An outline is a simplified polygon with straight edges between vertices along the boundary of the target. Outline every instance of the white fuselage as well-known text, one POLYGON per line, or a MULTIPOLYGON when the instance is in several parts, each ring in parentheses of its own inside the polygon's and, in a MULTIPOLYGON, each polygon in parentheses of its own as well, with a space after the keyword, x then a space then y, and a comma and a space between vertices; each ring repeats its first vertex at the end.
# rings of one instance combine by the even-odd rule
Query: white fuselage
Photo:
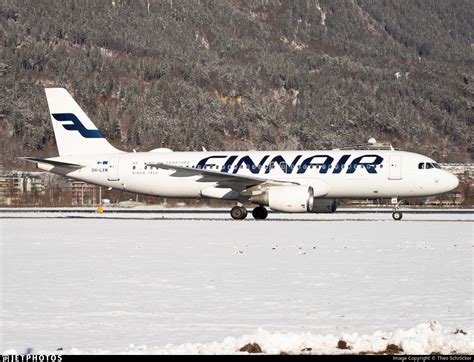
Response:
MULTIPOLYGON (((321 151, 278 151, 172 152, 146 152, 72 156, 63 156, 51 159, 80 164, 86 167, 75 170, 38 162, 39 168, 86 182, 136 193, 166 197, 187 198, 209 197, 209 192, 203 194, 203 190, 222 187, 222 183, 208 175, 188 174, 174 170, 147 166, 148 164, 159 163, 190 168, 196 168, 231 174, 292 182, 313 187, 315 191, 315 197, 330 198, 401 198, 426 196, 444 193, 457 187, 458 181, 455 176, 444 170, 430 166, 421 168, 420 164, 436 165, 435 161, 425 156, 408 152, 388 150, 325 150, 321 151)), ((227 194, 216 192, 211 197, 226 199, 237 199, 236 194, 227 194)))

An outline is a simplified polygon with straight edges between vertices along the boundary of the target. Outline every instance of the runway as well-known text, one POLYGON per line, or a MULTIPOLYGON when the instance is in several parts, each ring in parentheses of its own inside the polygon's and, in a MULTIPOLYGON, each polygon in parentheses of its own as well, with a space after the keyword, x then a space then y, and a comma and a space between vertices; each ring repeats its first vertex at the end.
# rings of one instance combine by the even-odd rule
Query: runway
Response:
MULTIPOLYGON (((195 220, 212 221, 255 222, 250 213, 245 220, 234 221, 229 214, 230 208, 215 209, 207 208, 196 209, 182 208, 153 209, 149 208, 105 208, 104 213, 98 213, 96 208, 6 208, 0 209, 0 218, 8 219, 13 218, 58 218, 81 219, 128 220, 151 220, 155 221, 172 220, 195 220)), ((338 222, 343 221, 393 221, 391 216, 392 210, 388 208, 379 209, 369 208, 342 208, 331 214, 298 213, 294 214, 270 211, 268 217, 264 222, 279 221, 305 221, 309 222, 330 221, 338 222)), ((449 221, 470 222, 474 221, 474 209, 424 209, 403 208, 399 209, 404 214, 402 221, 444 222, 449 221)))

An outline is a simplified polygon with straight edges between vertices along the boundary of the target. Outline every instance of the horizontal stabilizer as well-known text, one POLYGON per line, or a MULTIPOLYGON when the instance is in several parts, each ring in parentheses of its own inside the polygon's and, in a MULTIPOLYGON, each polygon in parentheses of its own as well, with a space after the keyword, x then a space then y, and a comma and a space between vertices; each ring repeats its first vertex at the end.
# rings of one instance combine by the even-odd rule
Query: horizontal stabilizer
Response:
POLYGON ((42 163, 49 164, 54 166, 63 167, 77 168, 81 168, 85 167, 85 166, 77 164, 60 161, 48 159, 35 158, 31 157, 19 157, 22 159, 26 161, 38 163, 42 163))

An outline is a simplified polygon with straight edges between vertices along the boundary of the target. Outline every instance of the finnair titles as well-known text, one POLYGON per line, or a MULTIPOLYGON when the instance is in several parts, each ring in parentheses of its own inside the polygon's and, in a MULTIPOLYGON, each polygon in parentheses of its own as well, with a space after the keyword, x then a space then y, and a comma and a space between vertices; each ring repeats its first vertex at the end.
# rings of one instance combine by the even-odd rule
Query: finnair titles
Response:
POLYGON ((111 145, 65 89, 61 88, 47 88, 45 90, 58 149, 60 156, 46 159, 23 157, 27 161, 35 162, 40 169, 101 186, 147 195, 182 198, 212 198, 237 202, 230 212, 233 219, 245 219, 248 211, 242 204, 251 203, 255 205, 252 214, 255 219, 265 219, 268 214, 266 207, 279 211, 292 212, 331 213, 337 211, 337 199, 352 199, 391 198, 394 206, 393 218, 400 221, 402 214, 398 209, 400 199, 435 195, 451 191, 458 186, 458 178, 443 169, 432 159, 416 153, 392 150, 339 150, 305 151, 189 152, 173 152, 167 149, 128 153, 117 149, 111 145))
MULTIPOLYGON (((295 174, 303 174, 309 169, 314 167, 318 169, 320 174, 333 173, 341 173, 352 154, 346 154, 339 158, 332 171, 331 170, 335 160, 332 156, 325 154, 316 154, 306 158, 301 153, 295 156, 291 163, 287 162, 283 156, 279 154, 271 157, 268 154, 263 156, 256 165, 249 155, 242 156, 236 155, 227 156, 225 155, 214 155, 206 157, 198 162, 196 169, 214 168, 219 169, 223 172, 237 174, 240 169, 246 168, 253 174, 261 174, 259 173, 269 174, 274 167, 280 167, 285 174, 292 174, 295 169, 295 174), (225 159, 224 165, 220 168, 218 164, 212 162, 220 159, 225 159)), ((367 154, 353 159, 345 171, 347 173, 354 173, 358 166, 363 166, 370 173, 377 173, 376 166, 381 164, 383 160, 381 156, 373 154, 367 154), (370 162, 362 161, 364 160, 371 160, 370 162)))

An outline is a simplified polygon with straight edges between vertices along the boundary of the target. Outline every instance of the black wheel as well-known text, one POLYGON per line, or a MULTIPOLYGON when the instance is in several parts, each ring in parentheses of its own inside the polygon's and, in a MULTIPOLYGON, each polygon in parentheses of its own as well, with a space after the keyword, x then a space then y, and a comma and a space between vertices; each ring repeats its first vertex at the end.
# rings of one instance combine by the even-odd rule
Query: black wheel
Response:
POLYGON ((238 206, 234 206, 231 210, 231 217, 234 219, 238 220, 245 219, 247 215, 247 211, 244 207, 238 206))
POLYGON ((397 212, 393 212, 392 215, 393 219, 396 220, 397 220, 397 221, 402 219, 403 215, 401 212, 395 211, 397 212))
POLYGON ((266 208, 262 206, 257 206, 259 207, 254 208, 252 212, 253 217, 257 220, 264 220, 268 216, 268 212, 266 208))

